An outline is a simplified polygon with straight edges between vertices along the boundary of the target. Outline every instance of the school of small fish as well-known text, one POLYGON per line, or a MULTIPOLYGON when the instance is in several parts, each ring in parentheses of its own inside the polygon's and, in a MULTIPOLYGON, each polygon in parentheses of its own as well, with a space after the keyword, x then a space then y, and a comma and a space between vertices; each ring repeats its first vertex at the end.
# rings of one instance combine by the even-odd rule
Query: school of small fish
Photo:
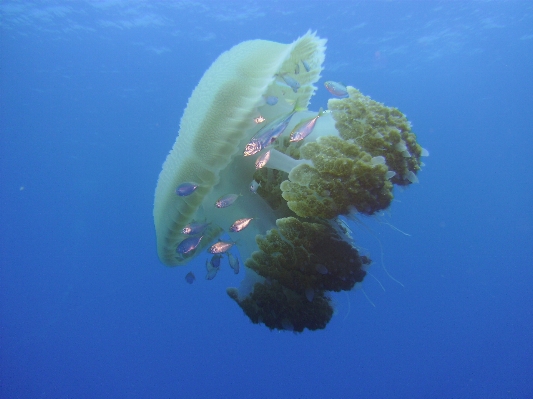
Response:
MULTIPOLYGON (((250 140, 246 146, 243 153, 244 157, 256 154, 274 143, 284 132, 295 114, 301 110, 296 101, 293 110, 271 121, 261 128, 250 140)), ((239 259, 229 251, 236 243, 232 241, 219 241, 209 247, 207 252, 214 255, 206 261, 206 280, 213 280, 220 269, 221 260, 224 254, 227 255, 229 264, 236 275, 240 269, 239 259)), ((176 253, 184 255, 194 251, 199 245, 210 222, 192 222, 182 228, 182 233, 189 236, 180 242, 176 249, 176 253)), ((308 137, 312 132, 318 120, 326 112, 322 108, 315 117, 302 119, 292 130, 290 134, 290 142, 298 142, 308 137)), ((349 96, 347 89, 343 84, 332 81, 328 81, 324 83, 326 89, 335 97, 344 98, 349 96)), ((178 196, 183 197, 193 194, 200 185, 194 182, 185 182, 178 185, 175 191, 178 196)), ((275 74, 280 81, 297 93, 301 86, 297 79, 286 73, 275 74)), ((225 208, 234 204, 241 194, 230 193, 222 196, 214 203, 217 208, 225 208)), ((242 218, 235 221, 229 228, 229 232, 236 233, 245 229, 254 218, 242 218)), ((271 152, 268 150, 260 155, 255 162, 256 170, 265 167, 269 160, 271 152)), ((274 106, 278 103, 279 98, 275 96, 265 96, 264 100, 267 105, 274 106)), ((185 279, 188 284, 193 284, 196 278, 193 272, 186 273, 185 279)), ((254 179, 250 185, 250 192, 256 193, 260 184, 254 179)), ((321 274, 328 274, 327 268, 322 265, 317 265, 317 272, 321 274)), ((307 61, 301 60, 302 67, 309 73, 312 67, 307 61)), ((254 117, 254 121, 257 125, 266 121, 263 116, 254 117)), ((294 72, 295 77, 300 74, 300 62, 295 64, 294 72)), ((314 296, 314 292, 305 293, 307 297, 311 302, 314 296)), ((292 104, 293 102, 287 99, 286 101, 292 104)))
MULTIPOLYGON (((214 254, 211 259, 206 259, 206 269, 207 273, 205 279, 208 280, 213 280, 221 268, 221 260, 223 256, 222 254, 214 254)), ((228 262, 231 268, 234 272, 234 274, 239 274, 240 266, 238 258, 230 252, 225 252, 228 258, 228 262)), ((189 272, 185 278, 187 283, 191 284, 195 281, 195 277, 193 273, 189 272)))
POLYGON ((246 156, 254 155, 270 145, 282 134, 290 122, 292 117, 299 109, 296 104, 294 108, 289 114, 280 117, 269 123, 259 130, 252 138, 246 146, 243 154, 246 156))

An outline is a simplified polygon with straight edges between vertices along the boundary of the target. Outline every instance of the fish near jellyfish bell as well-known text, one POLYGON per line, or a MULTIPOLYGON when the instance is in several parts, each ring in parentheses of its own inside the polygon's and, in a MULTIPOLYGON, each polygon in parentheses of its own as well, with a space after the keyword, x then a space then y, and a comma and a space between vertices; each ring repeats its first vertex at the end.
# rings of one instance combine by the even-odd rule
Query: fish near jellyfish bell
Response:
POLYGON ((297 92, 301 85, 300 84, 296 79, 292 77, 288 74, 286 73, 282 73, 284 74, 279 74, 279 76, 294 92, 295 93, 297 92))
POLYGON ((267 104, 273 106, 277 104, 278 102, 278 97, 274 96, 269 96, 265 98, 266 105, 267 104))
POLYGON ((254 218, 244 218, 236 220, 230 227, 229 230, 231 232, 239 232, 246 228, 253 219, 254 218))
POLYGON ((209 225, 211 223, 204 223, 192 222, 188 224, 182 229, 182 233, 188 235, 193 235, 202 234, 209 225))
POLYGON ((203 237, 204 236, 199 236, 195 237, 192 237, 186 238, 182 241, 181 241, 177 247, 176 252, 179 254, 187 254, 192 251, 195 250, 201 241, 203 237))
POLYGON ((311 68, 308 62, 304 60, 301 60, 302 64, 304 67, 306 71, 306 72, 310 72, 311 68))
POLYGON ((228 257, 228 259, 230 266, 234 271, 234 274, 238 274, 240 269, 239 259, 230 252, 228 250, 226 253, 228 257))
POLYGON ((176 189, 176 194, 179 196, 188 196, 192 194, 198 187, 197 183, 190 182, 186 182, 179 185, 176 189))
POLYGON ((222 196, 215 202, 215 206, 218 208, 225 208, 230 206, 238 199, 240 195, 236 194, 227 194, 222 196))

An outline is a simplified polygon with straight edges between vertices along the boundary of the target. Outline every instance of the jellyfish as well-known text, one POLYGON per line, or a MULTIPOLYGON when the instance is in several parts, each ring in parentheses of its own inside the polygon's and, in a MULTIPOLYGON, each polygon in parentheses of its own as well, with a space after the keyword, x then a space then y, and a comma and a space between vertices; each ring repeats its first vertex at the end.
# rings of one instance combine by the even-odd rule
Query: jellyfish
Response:
POLYGON ((424 151, 419 145, 408 121, 400 111, 372 100, 353 87, 347 86, 348 97, 329 100, 327 109, 317 120, 312 134, 297 142, 290 141, 290 132, 302 121, 315 117, 318 113, 307 109, 323 68, 326 41, 310 31, 292 43, 286 44, 260 40, 242 42, 220 56, 206 72, 193 92, 181 120, 179 134, 163 165, 157 184, 153 211, 159 259, 167 266, 185 265, 220 240, 222 235, 231 237, 244 261, 245 276, 239 287, 228 287, 227 293, 254 323, 261 323, 272 329, 297 331, 324 329, 334 313, 329 292, 348 291, 365 278, 369 257, 360 255, 349 234, 339 221, 339 216, 355 214, 371 215, 390 206, 393 196, 393 184, 406 186, 415 181, 424 151), (263 168, 257 169, 255 163, 260 153, 245 157, 242 152, 263 127, 253 121, 258 114, 274 125, 275 136, 260 143, 270 151, 270 159, 263 168), (177 251, 179 244, 189 237, 182 231, 192 223, 204 223, 203 238, 192 251, 177 251), (239 193, 239 199, 232 206, 220 208, 213 206, 220 197, 229 193, 239 193), (192 180, 198 187, 187 196, 176 195, 176 188, 192 180), (233 231, 229 228, 237 219, 255 219, 244 231, 233 231), (298 90, 292 90, 280 82, 279 75, 298 82, 298 90), (301 59, 313 67, 296 72, 294 67, 301 59), (250 181, 257 182, 257 191, 250 191, 250 181), (275 103, 264 100, 276 97, 275 103))

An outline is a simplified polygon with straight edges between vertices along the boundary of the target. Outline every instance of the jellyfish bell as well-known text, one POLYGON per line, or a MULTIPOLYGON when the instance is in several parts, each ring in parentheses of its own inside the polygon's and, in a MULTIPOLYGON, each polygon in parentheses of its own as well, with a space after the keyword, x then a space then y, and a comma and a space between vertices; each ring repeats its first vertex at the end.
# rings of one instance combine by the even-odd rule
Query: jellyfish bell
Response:
POLYGON ((245 277, 238 288, 228 288, 227 293, 254 323, 262 323, 272 329, 288 329, 298 332, 324 328, 334 314, 328 292, 348 290, 364 279, 367 259, 360 256, 349 235, 337 226, 336 217, 349 214, 352 210, 370 215, 391 205, 393 184, 407 185, 413 182, 419 169, 419 159, 422 152, 403 114, 365 97, 353 87, 346 86, 346 98, 328 100, 328 109, 317 118, 317 112, 306 110, 322 70, 326 41, 309 32, 289 45, 261 40, 243 42, 221 55, 206 72, 192 94, 182 117, 178 137, 164 163, 155 191, 154 214, 158 255, 163 264, 170 266, 184 265, 200 254, 225 252, 234 244, 244 261, 245 277), (190 251, 178 250, 180 244, 189 239, 187 226, 203 223, 202 237, 190 251), (315 117, 312 133, 295 142, 290 140, 290 131, 315 117), (256 141, 261 150, 267 146, 270 156, 267 163, 257 170, 254 157, 246 153, 255 151, 256 141), (194 195, 176 195, 175 188, 184 182, 196 182, 194 195), (229 228, 237 221, 253 217, 254 221, 245 230, 229 228), (229 193, 235 198, 230 206, 212 206, 229 193), (254 123, 258 114, 266 119, 267 125, 254 123), (295 65, 300 62, 305 66, 295 76, 295 65), (230 237, 231 241, 219 241, 222 235, 230 237))
MULTIPOLYGON (((257 111, 268 120, 290 113, 296 101, 302 106, 306 106, 315 90, 314 83, 318 81, 321 68, 315 68, 310 72, 298 74, 300 89, 296 92, 282 89, 277 82, 277 75, 293 72, 295 60, 305 59, 319 66, 324 61, 325 40, 309 32, 291 44, 284 44, 261 40, 254 40, 241 43, 221 55, 206 72, 192 94, 182 117, 178 137, 163 166, 156 189, 154 205, 154 217, 157 239, 158 254, 161 261, 168 266, 186 264, 192 257, 176 257, 176 247, 185 238, 182 231, 187 224, 197 220, 206 220, 212 223, 210 236, 206 236, 194 253, 199 253, 216 239, 223 229, 247 214, 272 214, 264 202, 248 190, 255 170, 254 159, 242 156, 242 152, 249 141, 260 129, 253 121, 257 111), (242 193, 237 206, 219 210, 212 206, 220 196, 228 193, 242 193), (194 181, 199 184, 194 196, 175 196, 175 188, 185 181, 194 181), (266 104, 264 98, 275 97, 280 100, 274 105, 266 104)), ((254 234, 250 232, 248 242, 241 236, 240 252, 249 256, 255 246, 254 234)), ((257 233, 275 225, 276 218, 273 214, 270 218, 264 216, 256 225, 257 233)))

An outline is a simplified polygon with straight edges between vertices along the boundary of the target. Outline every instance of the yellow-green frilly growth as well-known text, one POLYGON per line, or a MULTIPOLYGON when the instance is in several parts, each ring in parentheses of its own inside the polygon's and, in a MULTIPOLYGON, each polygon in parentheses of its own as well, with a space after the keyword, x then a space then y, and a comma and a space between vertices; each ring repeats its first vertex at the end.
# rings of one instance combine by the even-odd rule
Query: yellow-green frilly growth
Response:
POLYGON ((383 156, 389 171, 395 172, 394 176, 390 179, 392 183, 404 186, 418 181, 415 174, 420 170, 420 160, 423 150, 416 140, 416 136, 411 131, 411 126, 404 114, 395 108, 388 107, 365 96, 356 89, 348 86, 349 99, 332 99, 328 101, 328 108, 332 111, 340 137, 348 143, 352 143, 358 146, 373 157, 383 156))
POLYGON ((297 167, 290 173, 289 178, 281 184, 282 196, 287 202, 289 208, 301 217, 319 217, 329 219, 341 214, 348 214, 353 207, 358 211, 365 214, 372 214, 378 210, 388 207, 392 199, 392 185, 386 178, 387 166, 380 164, 372 164, 372 157, 357 145, 335 136, 326 136, 316 142, 308 144, 301 149, 302 158, 311 160, 314 166, 303 164, 297 167))
MULTIPOLYGON (((283 197, 287 202, 289 208, 301 217, 321 217, 329 219, 341 214, 346 215, 354 209, 363 214, 370 215, 389 206, 393 198, 392 183, 404 185, 417 181, 416 174, 420 169, 420 159, 422 148, 417 144, 415 135, 411 132, 409 123, 401 112, 370 99, 352 87, 348 87, 349 98, 329 100, 328 107, 332 114, 338 134, 322 136, 300 148, 299 157, 311 161, 312 165, 304 163, 294 168, 289 174, 289 178, 280 185, 283 197)), ((290 151, 290 144, 286 150, 290 151)))

